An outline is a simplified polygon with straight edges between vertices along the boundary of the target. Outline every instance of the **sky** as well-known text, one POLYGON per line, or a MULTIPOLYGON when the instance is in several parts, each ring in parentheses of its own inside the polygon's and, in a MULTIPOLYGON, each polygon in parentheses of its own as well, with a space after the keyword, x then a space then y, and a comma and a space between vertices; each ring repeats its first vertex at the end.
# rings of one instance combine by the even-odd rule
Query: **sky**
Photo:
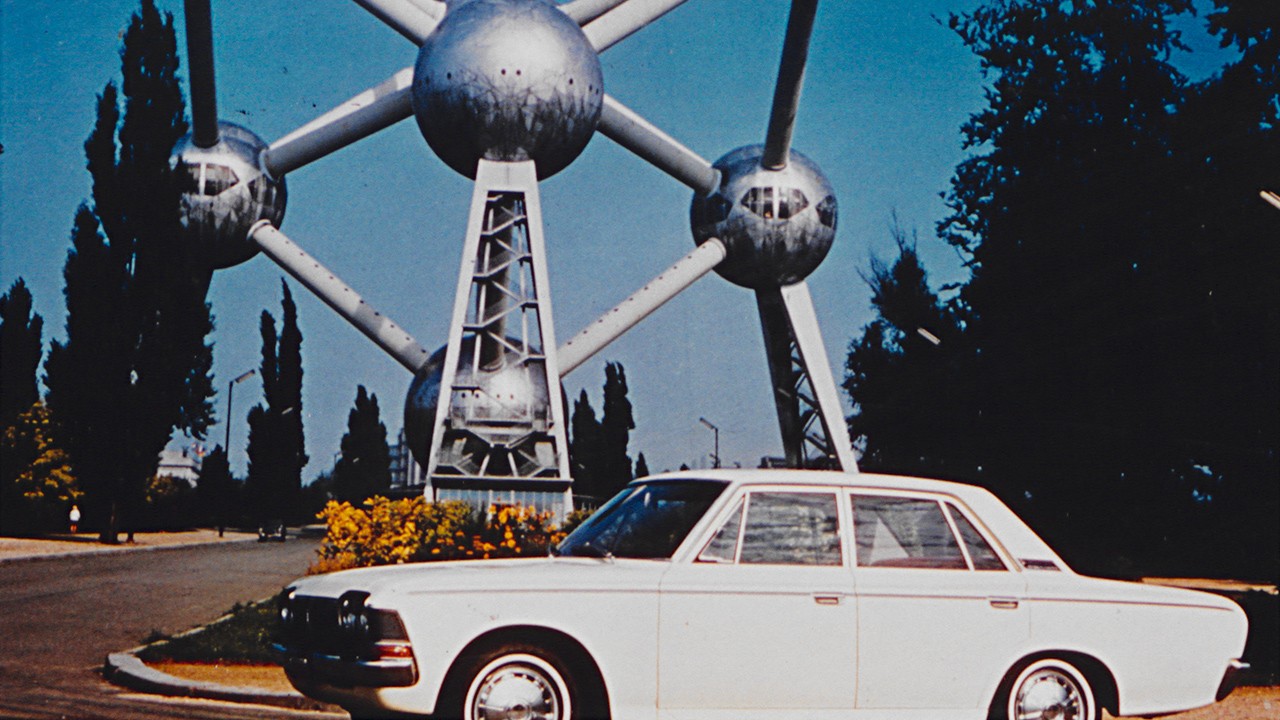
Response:
MULTIPOLYGON (((947 14, 974 9, 978 0, 828 0, 819 6, 793 146, 822 166, 839 197, 839 231, 831 252, 809 281, 832 370, 840 383, 848 344, 874 316, 862 278, 872 257, 892 257, 891 220, 919 233, 919 248, 936 286, 966 278, 960 258, 933 235, 933 225, 947 213, 941 195, 962 158, 960 125, 984 103, 979 63, 945 25, 947 14)), ((93 124, 96 93, 119 76, 119 43, 139 0, 0 0, 0 286, 24 278, 45 321, 45 342, 65 338, 62 271, 75 209, 90 193, 82 146, 93 124)), ((472 185, 434 156, 410 119, 288 175, 288 206, 281 230, 432 351, 446 341, 472 185)), ((699 417, 719 426, 722 462, 750 467, 782 451, 753 294, 711 273, 562 381, 570 399, 586 388, 598 414, 606 360, 625 365, 636 425, 629 448, 654 470, 708 466, 714 438, 699 417)), ((788 9, 786 0, 691 0, 602 55, 606 91, 711 162, 740 145, 763 142, 788 9)), ((417 48, 349 0, 212 0, 219 115, 273 141, 415 61, 417 48)), ((557 341, 562 343, 690 250, 689 189, 598 134, 576 162, 540 187, 557 341)), ((332 467, 359 384, 377 395, 392 443, 400 429, 409 373, 302 287, 289 278, 304 340, 304 422, 310 459, 304 481, 332 467)), ((259 314, 266 308, 279 320, 282 270, 263 255, 215 274, 209 298, 215 315, 215 424, 206 445, 224 441, 227 382, 260 363, 259 314)), ((237 386, 230 421, 233 471, 245 473, 246 413, 262 396, 257 378, 237 386)), ((186 81, 182 2, 156 0, 175 20, 186 81)))

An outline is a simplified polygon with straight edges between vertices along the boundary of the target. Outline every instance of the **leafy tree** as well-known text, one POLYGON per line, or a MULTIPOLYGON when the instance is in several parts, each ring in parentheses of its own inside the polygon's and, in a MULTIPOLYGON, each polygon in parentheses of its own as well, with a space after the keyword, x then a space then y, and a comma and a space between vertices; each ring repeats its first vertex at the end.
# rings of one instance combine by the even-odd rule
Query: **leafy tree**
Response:
POLYGON ((96 124, 85 145, 93 202, 77 211, 64 275, 67 305, 66 342, 53 344, 45 367, 48 402, 64 428, 67 447, 87 495, 85 524, 99 527, 103 542, 115 542, 120 526, 131 531, 160 452, 176 428, 200 439, 212 420, 212 351, 204 339, 212 330, 212 318, 205 300, 210 274, 194 249, 180 242, 179 183, 168 162, 171 150, 187 128, 177 70, 176 43, 171 15, 159 13, 152 0, 144 0, 125 33, 122 54, 123 97, 110 82, 98 99, 96 124))
POLYGON ((56 440, 57 428, 46 405, 37 402, 4 429, 0 442, 0 450, 13 471, 11 476, 8 468, 0 488, 0 531, 8 533, 64 529, 68 511, 81 495, 67 455, 56 440))
POLYGON ((308 460, 304 448, 301 383, 302 379, 301 352, 302 337, 297 325, 296 306, 287 285, 282 281, 282 327, 278 336, 274 317, 265 310, 261 316, 262 357, 260 369, 265 405, 256 405, 249 413, 250 436, 248 445, 249 471, 247 485, 251 502, 261 521, 293 517, 301 489, 301 470, 308 460))
POLYGON ((849 421, 851 436, 862 451, 862 465, 884 471, 947 477, 972 474, 974 461, 970 458, 967 384, 957 375, 970 367, 970 350, 962 334, 961 310, 951 301, 943 301, 930 289, 927 274, 917 254, 915 238, 908 240, 905 232, 895 224, 891 229, 899 252, 892 264, 873 259, 869 273, 862 277, 872 290, 872 304, 879 315, 849 347, 844 387, 854 401, 854 412, 849 421))
POLYGON ((1061 3, 1054 0, 992 0, 970 13, 952 16, 949 23, 980 58, 988 82, 987 105, 962 128, 971 156, 957 167, 938 234, 966 256, 972 276, 953 299, 938 303, 911 248, 902 247, 892 267, 873 267, 871 279, 880 316, 851 347, 846 387, 855 399, 854 431, 866 444, 863 465, 876 469, 906 469, 979 481, 1011 501, 1074 562, 1088 570, 1121 572, 1136 561, 1149 571, 1168 571, 1170 562, 1227 572, 1276 572, 1274 553, 1227 549, 1242 537, 1230 520, 1249 516, 1247 540, 1261 549, 1275 547, 1276 486, 1279 391, 1275 369, 1280 331, 1275 304, 1263 301, 1280 265, 1273 210, 1256 198, 1269 170, 1279 165, 1276 14, 1267 4, 1218 0, 1208 26, 1241 57, 1204 83, 1190 84, 1169 61, 1180 40, 1169 19, 1192 11, 1188 0, 1137 0, 1125 3, 1061 3), (940 312, 941 342, 931 348, 910 337, 912 324, 940 312), (1242 557, 1233 570, 1222 564, 1225 557, 1242 557))
POLYGON ((39 400, 37 385, 37 370, 43 354, 43 320, 40 315, 32 312, 33 304, 31 294, 22 278, 18 278, 7 293, 0 297, 0 357, 3 361, 0 365, 0 427, 7 427, 39 400))
POLYGON ((379 406, 376 394, 368 394, 364 386, 359 385, 354 406, 349 414, 347 431, 341 441, 341 457, 336 464, 333 473, 334 492, 337 502, 360 503, 372 496, 385 493, 390 486, 390 452, 387 442, 386 426, 381 422, 379 406))
POLYGON ((226 450, 219 444, 203 459, 200 476, 196 489, 197 500, 206 520, 217 527, 220 538, 229 522, 236 491, 235 481, 232 475, 226 450))

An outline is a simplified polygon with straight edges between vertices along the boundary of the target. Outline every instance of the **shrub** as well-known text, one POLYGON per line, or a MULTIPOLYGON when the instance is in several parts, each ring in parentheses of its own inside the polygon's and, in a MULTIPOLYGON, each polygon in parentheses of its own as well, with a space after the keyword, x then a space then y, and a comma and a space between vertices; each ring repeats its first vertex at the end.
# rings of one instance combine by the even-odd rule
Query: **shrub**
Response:
MULTIPOLYGON (((359 509, 346 502, 330 501, 317 516, 326 522, 327 534, 318 552, 320 557, 310 570, 313 574, 357 567, 444 560, 505 558, 543 555, 568 533, 552 523, 552 514, 516 506, 490 506, 487 513, 480 513, 464 502, 456 501, 429 502, 420 497, 397 500, 376 496, 365 501, 359 509)), ((576 527, 583 519, 575 512, 564 525, 576 527)))

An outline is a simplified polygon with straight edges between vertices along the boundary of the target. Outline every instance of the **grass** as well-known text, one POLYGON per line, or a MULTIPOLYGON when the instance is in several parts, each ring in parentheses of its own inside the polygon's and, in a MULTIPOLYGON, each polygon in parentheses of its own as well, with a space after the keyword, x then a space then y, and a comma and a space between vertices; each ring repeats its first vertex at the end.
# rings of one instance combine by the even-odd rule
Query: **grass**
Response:
POLYGON ((251 664, 278 664, 269 646, 276 619, 274 601, 244 605, 238 603, 230 609, 227 617, 191 633, 170 637, 153 630, 145 640, 147 644, 137 655, 145 662, 230 663, 251 664))

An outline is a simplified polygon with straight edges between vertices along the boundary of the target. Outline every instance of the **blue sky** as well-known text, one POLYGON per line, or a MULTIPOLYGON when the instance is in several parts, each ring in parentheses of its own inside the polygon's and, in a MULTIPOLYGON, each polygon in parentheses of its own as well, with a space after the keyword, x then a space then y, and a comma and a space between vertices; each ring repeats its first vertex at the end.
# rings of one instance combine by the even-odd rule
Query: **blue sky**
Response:
MULTIPOLYGON (((840 381, 847 344, 871 318, 868 293, 858 275, 873 254, 889 256, 891 215, 920 232, 920 249, 937 283, 960 281, 965 273, 954 253, 933 237, 933 224, 946 213, 939 196, 962 157, 959 127, 983 103, 978 63, 941 21, 948 13, 975 8, 977 0, 829 0, 820 3, 794 145, 822 166, 840 198, 840 228, 833 251, 809 279, 833 370, 840 381)), ((0 0, 0 283, 6 291, 18 276, 24 277, 46 322, 45 341, 63 337, 62 272, 74 210, 90 191, 81 146, 93 123, 95 94, 119 75, 119 41, 138 0, 0 0)), ((289 206, 281 229, 431 350, 445 342, 471 186, 434 157, 410 119, 289 175, 289 206)), ((781 451, 753 295, 710 274, 563 381, 570 398, 586 387, 598 412, 605 359, 625 364, 637 424, 630 450, 644 452, 653 470, 707 464, 712 438, 699 416, 718 424, 724 462, 750 466, 781 451)), ((693 0, 604 54, 605 90, 709 160, 763 138, 789 4, 783 0, 693 0)), ((219 115, 272 141, 415 61, 415 47, 348 0, 213 0, 219 115)), ((688 189, 597 134, 581 158, 541 187, 557 339, 562 342, 691 249, 688 189)), ((359 383, 377 394, 392 440, 399 428, 408 373, 291 279, 304 337, 304 405, 310 462, 305 479, 331 466, 359 383)), ((246 264, 216 273, 210 297, 216 317, 215 363, 218 423, 226 421, 226 382, 259 363, 258 315, 264 308, 279 316, 281 270, 262 255, 246 264)), ((232 420, 233 469, 244 472, 245 412, 262 397, 258 382, 238 386, 232 420)), ((182 3, 158 0, 183 32, 182 3)), ((208 443, 221 442, 225 426, 218 424, 208 443)))

